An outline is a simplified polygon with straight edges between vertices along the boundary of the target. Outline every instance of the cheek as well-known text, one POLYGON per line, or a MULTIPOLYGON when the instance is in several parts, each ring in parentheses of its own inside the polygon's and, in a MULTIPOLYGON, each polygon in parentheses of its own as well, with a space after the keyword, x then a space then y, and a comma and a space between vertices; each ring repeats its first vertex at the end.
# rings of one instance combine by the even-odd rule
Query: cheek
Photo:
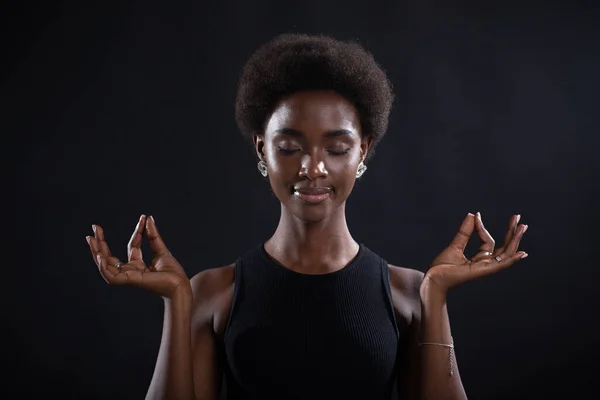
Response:
POLYGON ((353 188, 356 178, 356 169, 353 163, 346 165, 343 171, 340 172, 338 176, 339 176, 338 181, 339 181, 338 185, 343 186, 345 191, 349 191, 353 188))
POLYGON ((347 160, 334 160, 326 164, 329 175, 335 177, 344 177, 348 176, 353 169, 354 163, 347 160))
POLYGON ((277 185, 283 183, 287 185, 296 181, 298 173, 300 169, 301 162, 299 157, 295 155, 282 155, 275 147, 271 148, 265 149, 265 157, 268 167, 269 175, 273 178, 271 182, 277 185), (277 183, 273 182, 277 179, 277 183))
POLYGON ((350 177, 355 176, 356 171, 361 158, 360 157, 360 151, 351 151, 351 153, 345 156, 335 157, 330 157, 328 170, 337 176, 341 176, 350 177))
POLYGON ((295 164, 299 164, 299 160, 295 160, 295 157, 276 155, 278 154, 266 154, 266 160, 268 167, 269 173, 274 175, 278 175, 289 174, 291 170, 293 170, 295 164))

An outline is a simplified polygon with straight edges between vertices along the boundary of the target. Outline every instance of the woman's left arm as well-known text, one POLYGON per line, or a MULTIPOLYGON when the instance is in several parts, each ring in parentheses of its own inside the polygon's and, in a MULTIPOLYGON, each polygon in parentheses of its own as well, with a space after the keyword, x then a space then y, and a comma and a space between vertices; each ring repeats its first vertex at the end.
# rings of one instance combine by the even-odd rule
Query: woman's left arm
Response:
POLYGON ((438 291, 426 275, 421 286, 420 294, 421 300, 421 332, 418 345, 420 357, 420 399, 426 400, 433 399, 438 400, 453 399, 467 399, 466 394, 460 376, 454 350, 449 319, 446 303, 446 296, 438 291))
POLYGON ((512 265, 521 259, 527 257, 527 253, 517 250, 528 225, 519 225, 520 215, 515 215, 510 219, 509 228, 502 247, 495 249, 495 241, 484 226, 479 213, 475 216, 469 213, 463 222, 456 236, 447 248, 434 259, 420 286, 420 313, 415 313, 416 317, 412 331, 412 339, 407 353, 412 355, 413 372, 420 371, 419 376, 412 380, 419 386, 418 395, 415 390, 410 398, 425 400, 467 399, 458 369, 446 303, 446 297, 449 290, 461 284, 499 271, 512 265), (479 252, 471 259, 465 258, 464 251, 473 231, 477 232, 482 243, 479 252))

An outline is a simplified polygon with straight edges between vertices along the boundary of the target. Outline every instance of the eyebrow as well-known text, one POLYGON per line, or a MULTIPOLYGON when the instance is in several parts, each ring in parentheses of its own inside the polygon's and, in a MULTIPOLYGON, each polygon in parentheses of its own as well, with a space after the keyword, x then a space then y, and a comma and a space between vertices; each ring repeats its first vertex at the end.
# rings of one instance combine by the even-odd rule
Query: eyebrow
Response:
MULTIPOLYGON (((275 131, 274 133, 279 134, 287 135, 295 137, 301 137, 305 135, 301 131, 291 128, 282 128, 275 131)), ((325 132, 324 136, 329 137, 336 137, 341 136, 352 135, 352 131, 345 129, 336 129, 338 130, 333 130, 325 132)))

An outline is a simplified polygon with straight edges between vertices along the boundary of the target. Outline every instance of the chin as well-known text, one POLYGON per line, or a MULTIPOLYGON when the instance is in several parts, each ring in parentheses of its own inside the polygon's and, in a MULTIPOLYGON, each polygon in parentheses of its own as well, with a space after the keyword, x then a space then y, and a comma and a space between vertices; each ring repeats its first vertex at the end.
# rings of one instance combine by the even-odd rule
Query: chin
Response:
POLYGON ((302 221, 308 223, 318 223, 328 219, 334 214, 335 207, 330 200, 324 203, 314 205, 312 204, 305 204, 294 200, 291 204, 287 204, 286 207, 293 216, 302 221))
POLYGON ((322 222, 326 220, 331 217, 331 213, 317 212, 308 212, 294 212, 293 215, 297 218, 303 222, 313 224, 322 222))

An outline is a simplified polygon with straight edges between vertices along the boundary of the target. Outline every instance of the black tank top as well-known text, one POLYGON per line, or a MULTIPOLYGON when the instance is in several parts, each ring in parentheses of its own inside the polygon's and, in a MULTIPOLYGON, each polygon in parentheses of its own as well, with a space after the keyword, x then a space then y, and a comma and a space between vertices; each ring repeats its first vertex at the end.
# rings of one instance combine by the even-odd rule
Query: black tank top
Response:
POLYGON ((322 275, 303 274, 287 269, 270 258, 261 244, 236 260, 234 296, 227 325, 220 348, 220 353, 227 399, 252 399, 305 400, 334 399, 389 400, 395 380, 396 362, 400 334, 395 318, 391 299, 388 263, 361 243, 357 256, 347 266, 335 272, 322 275))

